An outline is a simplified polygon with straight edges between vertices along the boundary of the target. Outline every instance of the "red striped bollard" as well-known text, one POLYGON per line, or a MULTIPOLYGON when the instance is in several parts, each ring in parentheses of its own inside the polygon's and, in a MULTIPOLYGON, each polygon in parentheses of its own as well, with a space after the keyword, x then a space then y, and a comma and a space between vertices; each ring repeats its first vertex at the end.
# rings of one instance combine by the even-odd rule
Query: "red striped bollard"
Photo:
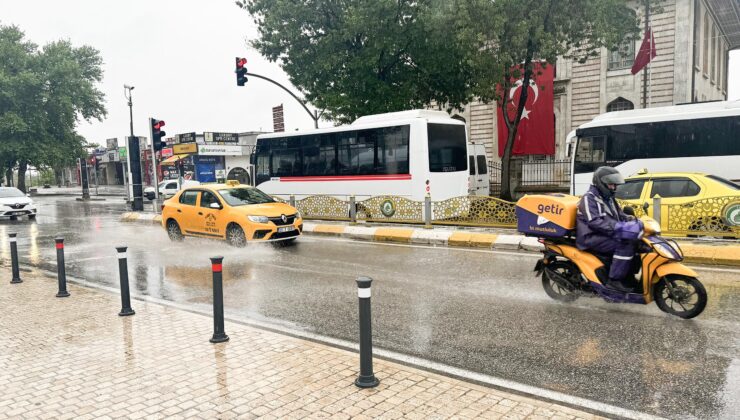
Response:
POLYGON ((223 297, 222 274, 222 265, 223 257, 219 256, 220 257, 211 257, 213 278, 213 301, 214 323, 214 332, 212 337, 209 341, 212 343, 221 343, 229 340, 229 337, 225 334, 224 319, 223 297))
POLYGON ((58 292, 55 297, 66 297, 70 296, 69 292, 66 289, 66 277, 64 257, 64 239, 60 237, 55 238, 56 246, 57 260, 58 282, 58 292))

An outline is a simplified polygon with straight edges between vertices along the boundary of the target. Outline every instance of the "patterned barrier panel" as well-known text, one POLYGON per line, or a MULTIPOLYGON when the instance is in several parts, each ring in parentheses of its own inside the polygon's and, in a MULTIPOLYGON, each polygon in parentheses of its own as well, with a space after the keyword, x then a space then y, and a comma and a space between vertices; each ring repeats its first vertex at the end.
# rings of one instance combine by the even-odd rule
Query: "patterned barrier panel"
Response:
POLYGON ((667 205, 667 233, 685 235, 707 236, 736 238, 740 238, 740 196, 726 196, 699 200, 683 204, 667 205))
POLYGON ((349 215, 349 202, 340 200, 331 196, 318 195, 316 196, 310 196, 296 201, 296 206, 305 219, 326 220, 350 220, 349 215))
POLYGON ((515 203, 505 201, 497 198, 480 196, 461 196, 438 202, 433 203, 433 224, 481 226, 502 227, 516 227, 515 203))
POLYGON ((392 196, 378 196, 372 198, 357 202, 357 219, 370 221, 383 222, 423 223, 423 215, 424 203, 410 200, 404 197, 392 196))

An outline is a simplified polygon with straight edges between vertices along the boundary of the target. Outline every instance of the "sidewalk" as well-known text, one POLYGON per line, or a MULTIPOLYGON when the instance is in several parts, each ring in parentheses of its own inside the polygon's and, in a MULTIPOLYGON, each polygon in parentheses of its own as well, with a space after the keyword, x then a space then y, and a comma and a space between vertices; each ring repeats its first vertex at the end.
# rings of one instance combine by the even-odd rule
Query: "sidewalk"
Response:
POLYGON ((359 356, 355 353, 227 321, 225 330, 232 340, 221 344, 208 343, 214 327, 211 318, 160 304, 133 299, 134 317, 119 317, 120 296, 68 283, 69 298, 56 298, 56 280, 22 271, 23 284, 9 284, 10 272, 4 267, 0 271, 0 305, 3 309, 0 324, 0 418, 131 418, 329 418, 397 418, 424 419, 428 418, 595 419, 600 417, 566 407, 468 383, 382 360, 375 359, 375 374, 381 381, 377 389, 359 389, 352 384, 359 370, 359 356))
MULTIPOLYGON (((305 221, 304 226, 304 234, 310 234, 340 237, 357 240, 419 244, 456 247, 468 247, 515 251, 539 251, 543 248, 536 238, 523 236, 510 229, 471 228, 448 226, 436 226, 432 229, 424 229, 423 226, 363 224, 352 225, 346 222, 305 221)), ((698 264, 740 266, 740 241, 714 241, 679 239, 679 243, 684 253, 685 262, 698 264)), ((121 215, 121 221, 149 224, 161 224, 161 216, 153 213, 139 212, 128 212, 121 215)))
MULTIPOLYGON (((68 187, 61 187, 53 186, 49 188, 36 187, 37 191, 31 195, 36 196, 48 196, 71 195, 82 196, 82 187, 78 186, 68 187)), ((91 197, 95 197, 96 195, 103 196, 119 196, 124 197, 126 193, 125 187, 121 185, 102 185, 98 187, 97 195, 95 185, 91 185, 89 189, 91 197)))

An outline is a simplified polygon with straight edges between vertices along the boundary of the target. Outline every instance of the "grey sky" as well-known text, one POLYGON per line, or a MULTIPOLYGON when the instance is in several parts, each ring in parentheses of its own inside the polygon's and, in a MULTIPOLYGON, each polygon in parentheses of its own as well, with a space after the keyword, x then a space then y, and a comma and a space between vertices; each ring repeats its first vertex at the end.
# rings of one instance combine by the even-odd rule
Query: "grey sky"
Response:
MULTIPOLYGON (((40 45, 62 38, 69 38, 75 46, 86 44, 98 48, 104 60, 104 81, 100 87, 105 94, 108 116, 103 122, 83 123, 78 131, 90 141, 105 144, 105 138, 118 137, 120 142, 129 132, 129 116, 123 92, 123 84, 134 85, 134 130, 137 135, 148 136, 147 117, 154 117, 165 120, 167 136, 178 133, 212 131, 237 132, 258 130, 272 131, 272 107, 283 103, 285 108, 286 130, 313 128, 313 121, 293 98, 272 84, 252 77, 244 88, 236 87, 234 71, 234 56, 248 57, 248 71, 268 76, 289 87, 287 77, 276 64, 268 62, 246 46, 246 40, 257 37, 256 27, 247 12, 238 8, 232 0, 131 0, 123 1, 77 0, 56 1, 46 0, 0 0, 0 24, 17 24, 26 34, 28 39, 40 45)), ((728 95, 730 99, 740 99, 740 50, 730 54, 728 95)), ((331 125, 322 121, 321 126, 331 125)))

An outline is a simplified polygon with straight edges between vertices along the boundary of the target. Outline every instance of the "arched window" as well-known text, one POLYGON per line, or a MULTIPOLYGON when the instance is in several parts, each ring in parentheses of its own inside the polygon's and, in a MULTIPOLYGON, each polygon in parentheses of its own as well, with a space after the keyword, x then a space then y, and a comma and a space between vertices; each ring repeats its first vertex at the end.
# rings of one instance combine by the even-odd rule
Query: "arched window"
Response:
POLYGON ((634 105, 632 102, 621 97, 619 97, 607 105, 606 110, 608 112, 618 111, 625 110, 630 110, 634 109, 634 105))

